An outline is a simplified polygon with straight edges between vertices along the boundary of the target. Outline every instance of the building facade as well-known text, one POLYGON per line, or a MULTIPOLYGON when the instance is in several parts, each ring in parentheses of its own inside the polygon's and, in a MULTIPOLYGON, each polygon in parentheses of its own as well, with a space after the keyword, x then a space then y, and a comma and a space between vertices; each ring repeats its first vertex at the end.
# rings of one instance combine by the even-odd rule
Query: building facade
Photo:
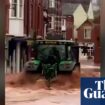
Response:
MULTIPOLYGON (((43 0, 25 0, 24 5, 24 32, 27 36, 32 37, 32 32, 36 32, 34 33, 38 36, 40 36, 45 37, 43 36, 44 34, 44 26, 43 11, 43 0)), ((34 37, 36 37, 35 35, 34 37)))
POLYGON ((82 43, 89 42, 93 42, 93 22, 92 22, 88 20, 84 22, 77 30, 77 35, 78 37, 77 38, 79 42, 84 42, 82 43))
POLYGON ((73 33, 74 25, 74 17, 72 16, 66 16, 66 40, 70 40, 74 39, 73 33))
POLYGON ((50 40, 52 36, 52 40, 54 36, 55 38, 53 39, 61 39, 62 36, 61 25, 62 9, 62 0, 48 0, 47 5, 48 20, 47 29, 47 36, 48 34, 47 38, 49 39, 50 37, 50 40))
POLYGON ((87 11, 87 16, 88 16, 86 21, 77 29, 77 34, 78 38, 77 38, 79 42, 85 43, 90 44, 88 43, 93 43, 94 45, 94 53, 93 54, 94 58, 94 62, 96 63, 100 63, 100 11, 99 10, 95 11, 92 9, 92 5, 90 2, 88 13, 87 11))
MULTIPOLYGON (((7 73, 14 72, 14 73, 16 72, 18 73, 24 67, 24 63, 32 57, 32 51, 30 42, 27 41, 28 38, 36 38, 40 36, 42 39, 44 36, 44 26, 43 9, 43 0, 8 0, 9 8, 7 9, 6 18, 6 34, 5 38, 6 52, 6 58, 5 62, 6 70, 7 73)), ((6 9, 8 6, 7 4, 6 9)))
POLYGON ((9 73, 14 72, 12 73, 18 72, 16 73, 20 72, 20 69, 23 65, 23 59, 21 59, 22 55, 22 50, 23 46, 22 48, 23 42, 20 40, 15 40, 17 39, 21 38, 20 39, 24 37, 23 27, 24 19, 23 20, 24 16, 23 14, 24 12, 24 0, 8 0, 9 7, 6 14, 7 15, 6 19, 7 19, 6 29, 7 29, 5 37, 5 63, 6 73, 9 73))
POLYGON ((100 63, 100 21, 99 17, 94 20, 92 21, 91 22, 87 20, 82 26, 77 29, 77 30, 78 38, 77 36, 78 42, 90 44, 88 43, 94 43, 94 62, 96 63, 100 63))

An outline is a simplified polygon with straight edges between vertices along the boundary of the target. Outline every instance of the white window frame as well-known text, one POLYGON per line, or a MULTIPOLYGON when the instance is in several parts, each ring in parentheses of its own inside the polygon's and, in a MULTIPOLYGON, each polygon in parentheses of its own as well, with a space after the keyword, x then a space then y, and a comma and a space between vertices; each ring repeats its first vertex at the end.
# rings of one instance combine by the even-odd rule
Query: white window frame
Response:
POLYGON ((17 4, 16 11, 16 16, 12 16, 12 4, 13 6, 12 0, 10 0, 10 13, 9 17, 12 18, 14 18, 23 19, 24 9, 24 0, 17 0, 16 6, 17 4), (21 17, 20 15, 21 12, 21 17), (20 3, 21 3, 21 4, 20 5, 20 3), (20 9, 21 9, 21 10, 20 11, 20 9))
POLYGON ((55 0, 49 0, 49 8, 55 8, 55 0))
POLYGON ((24 9, 24 0, 19 0, 19 18, 23 18, 23 17, 24 11, 23 13, 24 9), (20 14, 21 12, 21 16, 20 14), (20 3, 20 1, 21 1, 21 2, 20 3))
POLYGON ((92 28, 90 27, 84 27, 84 39, 91 39, 92 35, 91 37, 92 32, 92 28), (89 33, 89 31, 90 31, 90 32, 89 33))

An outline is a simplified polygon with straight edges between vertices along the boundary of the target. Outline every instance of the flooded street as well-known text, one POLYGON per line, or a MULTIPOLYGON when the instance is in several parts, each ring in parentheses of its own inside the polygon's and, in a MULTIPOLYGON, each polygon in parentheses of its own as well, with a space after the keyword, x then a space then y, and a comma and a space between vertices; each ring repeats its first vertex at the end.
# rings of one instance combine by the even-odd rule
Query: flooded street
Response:
POLYGON ((57 80, 52 81, 51 88, 51 90, 50 91, 46 85, 46 82, 43 76, 39 74, 26 74, 22 73, 14 75, 6 75, 6 105, 44 105, 42 104, 47 105, 80 105, 80 74, 78 72, 74 72, 72 75, 68 74, 63 75, 63 74, 58 75, 56 79, 57 80))
POLYGON ((54 90, 46 90, 42 89, 35 91, 36 90, 22 89, 10 88, 6 88, 6 105, 44 105, 42 104, 47 105, 80 105, 80 93, 79 89, 69 90, 68 91, 58 90, 52 89, 54 90))
POLYGON ((22 72, 18 74, 6 74, 6 82, 5 80, 6 87, 5 92, 6 90, 6 105, 80 105, 80 77, 100 77, 100 67, 101 66, 92 64, 92 62, 88 61, 81 61, 81 72, 80 72, 77 70, 74 71, 73 74, 59 74, 55 80, 53 82, 52 80, 51 89, 50 91, 46 85, 46 81, 42 74, 30 74, 22 72))

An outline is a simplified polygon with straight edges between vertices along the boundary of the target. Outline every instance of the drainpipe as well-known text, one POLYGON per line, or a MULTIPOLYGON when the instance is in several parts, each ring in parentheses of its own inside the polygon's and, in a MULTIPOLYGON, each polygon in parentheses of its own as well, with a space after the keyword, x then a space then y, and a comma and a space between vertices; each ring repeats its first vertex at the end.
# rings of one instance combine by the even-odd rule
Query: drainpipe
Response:
MULTIPOLYGON (((30 25, 29 21, 30 17, 29 19, 30 11, 30 7, 29 9, 30 3, 30 2, 31 1, 27 0, 27 16, 26 14, 27 18, 27 22, 26 33, 28 38, 29 36, 29 31, 30 25)), ((27 57, 28 59, 27 60, 31 59, 30 58, 30 46, 28 44, 28 53, 27 57)))
POLYGON ((27 30, 26 31, 28 37, 29 35, 29 0, 27 0, 27 30))

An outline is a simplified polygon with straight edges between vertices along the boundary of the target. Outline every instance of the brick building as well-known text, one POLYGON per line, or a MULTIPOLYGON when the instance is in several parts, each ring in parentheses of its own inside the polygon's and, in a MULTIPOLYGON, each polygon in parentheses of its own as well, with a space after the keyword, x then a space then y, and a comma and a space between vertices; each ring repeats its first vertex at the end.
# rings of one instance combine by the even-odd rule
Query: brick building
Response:
POLYGON ((25 0, 24 5, 24 33, 28 36, 32 37, 31 34, 33 32, 35 32, 36 35, 41 36, 43 37, 44 31, 44 26, 43 11, 43 0, 25 0))
POLYGON ((61 27, 61 23, 62 9, 62 1, 60 0, 46 0, 46 2, 44 2, 44 6, 46 3, 47 14, 48 12, 48 17, 47 32, 47 38, 50 39, 61 39, 62 38, 61 27))
POLYGON ((99 46, 100 40, 100 26, 99 11, 93 11, 91 2, 85 4, 86 3, 82 3, 83 5, 76 3, 78 2, 74 3, 70 3, 70 1, 66 1, 64 2, 64 0, 62 11, 63 17, 65 20, 66 21, 62 23, 65 23, 65 28, 64 25, 62 29, 63 33, 65 32, 66 39, 70 39, 69 40, 72 38, 72 39, 76 39, 79 41, 77 42, 88 43, 93 43, 95 45, 94 58, 94 62, 96 63, 100 63, 100 44, 99 46), (70 17, 68 20, 68 16, 69 18, 70 16, 74 17, 70 19, 70 17), (65 2, 68 2, 66 4, 65 2), (88 4, 90 3, 90 5, 88 4), (71 24, 70 22, 71 20, 71 24))
POLYGON ((94 43, 95 48, 94 51, 94 62, 96 63, 100 63, 100 11, 98 10, 96 11, 92 10, 92 7, 91 2, 88 10, 88 17, 86 21, 77 29, 78 38, 77 38, 79 42, 88 43, 94 43))
POLYGON ((86 20, 77 30, 77 35, 78 33, 77 37, 78 36, 77 38, 79 42, 84 42, 82 43, 89 42, 93 42, 93 25, 94 25, 92 21, 86 20))
POLYGON ((25 0, 24 7, 24 33, 31 37, 33 35, 31 35, 33 31, 35 32, 36 36, 36 37, 38 36, 42 36, 40 37, 45 38, 47 35, 48 34, 50 33, 50 35, 53 34, 61 34, 61 11, 62 13, 61 8, 61 0, 25 0), (45 13, 45 11, 47 15, 46 19, 47 17, 46 21, 44 17, 45 13))
POLYGON ((23 43, 21 39, 24 37, 23 28, 23 14, 24 0, 6 0, 6 17, 5 15, 6 20, 6 24, 5 27, 6 25, 5 30, 6 28, 5 35, 5 65, 6 73, 15 72, 19 72, 21 67, 22 67, 23 63, 23 57, 22 59, 23 54, 22 53, 24 49, 23 47, 23 43))
POLYGON ((87 20, 82 26, 77 29, 78 36, 77 40, 78 38, 78 42, 87 43, 94 43, 95 47, 94 56, 94 62, 96 63, 100 63, 100 19, 98 16, 95 20, 91 21, 87 20))

